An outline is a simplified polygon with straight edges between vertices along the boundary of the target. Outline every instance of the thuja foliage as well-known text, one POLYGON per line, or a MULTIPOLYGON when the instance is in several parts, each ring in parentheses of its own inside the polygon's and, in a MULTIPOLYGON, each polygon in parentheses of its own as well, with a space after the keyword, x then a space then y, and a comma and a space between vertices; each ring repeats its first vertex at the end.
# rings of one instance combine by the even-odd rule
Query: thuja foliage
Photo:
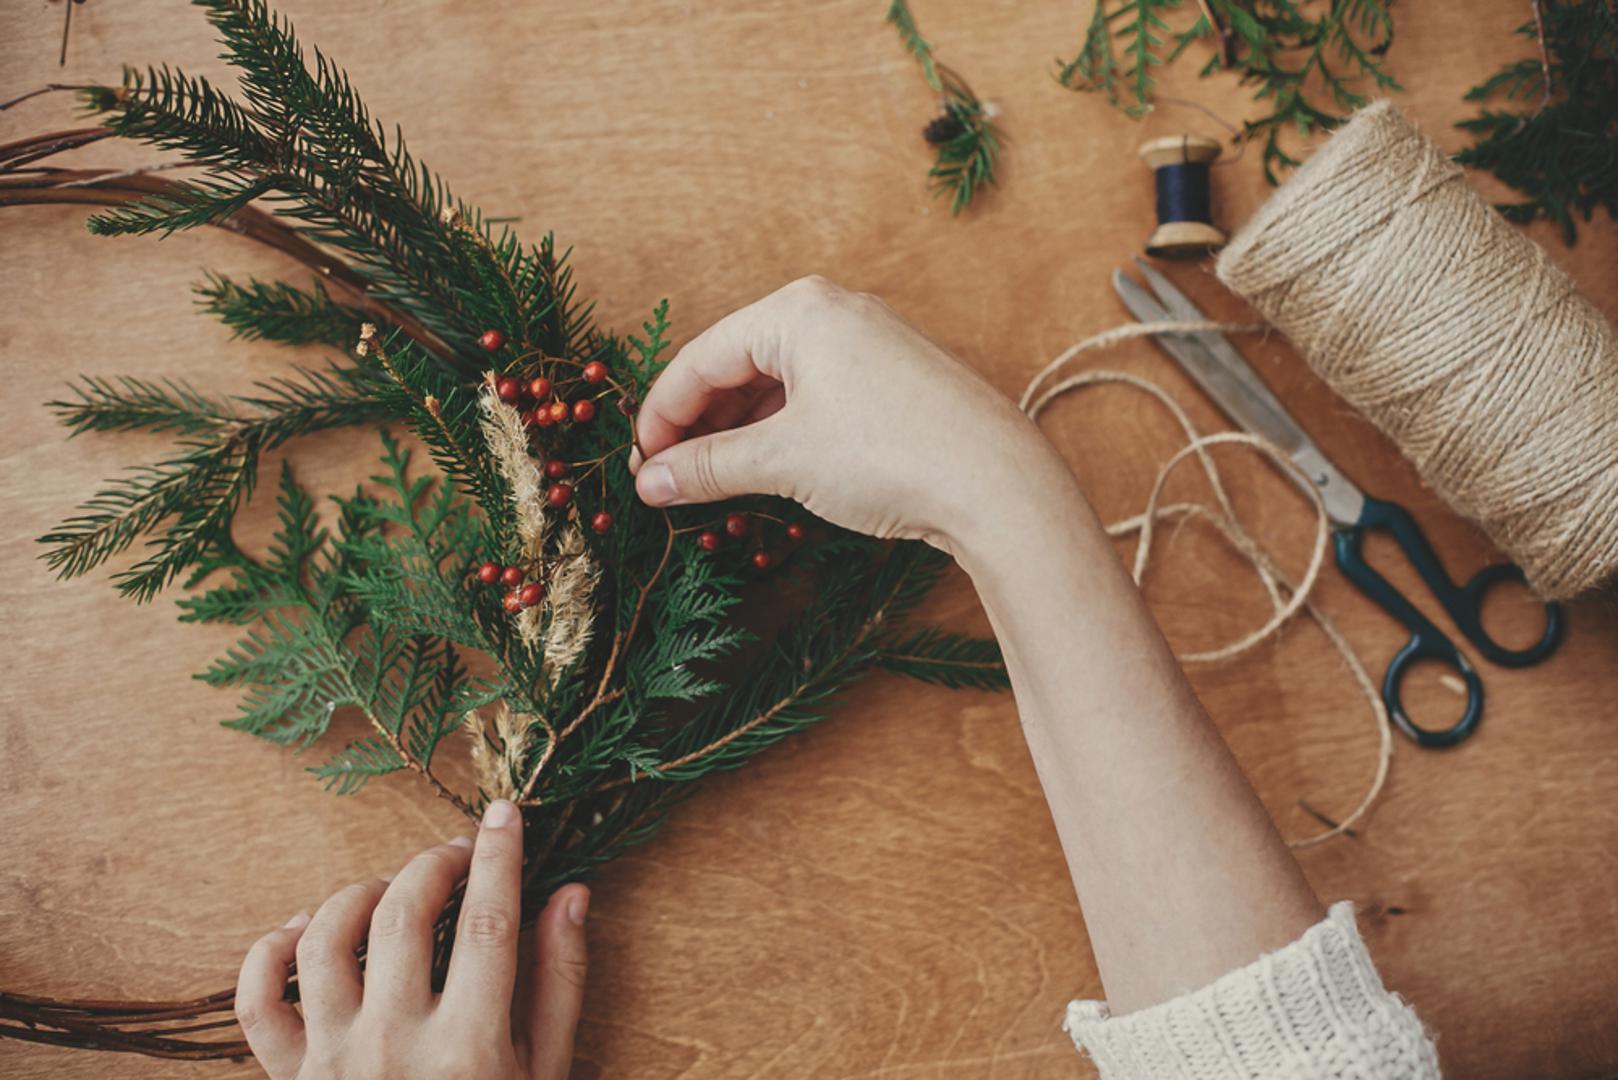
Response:
POLYGON ((319 51, 308 57, 290 25, 257 0, 199 0, 241 78, 241 97, 170 67, 127 71, 120 85, 90 88, 88 101, 115 135, 181 152, 205 172, 96 214, 93 233, 163 235, 267 208, 336 287, 211 277, 198 288, 201 306, 244 337, 345 350, 325 366, 295 369, 237 396, 207 395, 181 382, 85 377, 54 408, 73 432, 159 431, 176 437, 174 452, 111 481, 42 542, 62 576, 82 575, 139 542, 143 555, 114 578, 122 593, 141 601, 183 581, 182 620, 240 625, 242 639, 199 677, 243 695, 231 727, 298 748, 325 743, 335 716, 362 716, 369 734, 322 752, 310 771, 336 793, 356 793, 372 778, 408 769, 470 816, 496 795, 518 800, 529 820, 531 902, 649 834, 686 782, 734 765, 823 717, 837 695, 872 671, 889 670, 947 686, 1002 687, 1005 675, 992 643, 905 622, 945 563, 922 544, 886 545, 815 522, 790 502, 756 499, 663 512, 640 504, 625 466, 638 404, 668 359, 666 301, 633 337, 601 329, 551 238, 527 246, 462 202, 366 109, 341 69, 319 51), (266 551, 240 546, 232 526, 273 452, 308 432, 350 425, 379 427, 379 467, 366 483, 321 499, 282 460, 274 486, 279 525, 266 551), (458 748, 470 754, 475 791, 444 780, 441 755, 458 748), (483 564, 513 568, 520 586, 482 581, 483 564), (696 541, 708 530, 726 537, 715 551, 696 541), (720 530, 736 514, 740 538, 720 530))
POLYGON ((1577 216, 1588 221, 1598 207, 1618 218, 1618 8, 1609 0, 1544 0, 1534 5, 1533 17, 1516 31, 1531 43, 1529 52, 1467 92, 1466 100, 1481 103, 1479 114, 1459 124, 1476 138, 1458 157, 1463 164, 1488 169, 1523 196, 1498 207, 1508 219, 1523 223, 1542 216, 1556 222, 1568 244, 1575 242, 1577 216))
POLYGON ((1057 79, 1070 89, 1098 92, 1132 116, 1142 116, 1153 107, 1156 84, 1152 69, 1174 62, 1194 43, 1211 39, 1216 46, 1200 70, 1202 77, 1233 70, 1249 86, 1263 114, 1244 123, 1236 140, 1261 144, 1266 178, 1277 184, 1281 173, 1299 163, 1285 145, 1288 138, 1335 127, 1366 102, 1369 91, 1400 88, 1384 68, 1384 56, 1393 41, 1392 0, 1164 0, 1096 0, 1082 43, 1072 59, 1058 60, 1057 79), (1188 26, 1177 15, 1194 6, 1197 14, 1188 26))
POLYGON ((915 58, 928 85, 940 96, 941 112, 923 130, 924 139, 935 149, 935 162, 928 174, 931 190, 949 200, 952 214, 960 214, 984 186, 995 183, 995 165, 1002 135, 988 105, 980 100, 962 76, 933 57, 933 45, 922 35, 907 0, 892 0, 885 20, 895 27, 906 50, 915 58))

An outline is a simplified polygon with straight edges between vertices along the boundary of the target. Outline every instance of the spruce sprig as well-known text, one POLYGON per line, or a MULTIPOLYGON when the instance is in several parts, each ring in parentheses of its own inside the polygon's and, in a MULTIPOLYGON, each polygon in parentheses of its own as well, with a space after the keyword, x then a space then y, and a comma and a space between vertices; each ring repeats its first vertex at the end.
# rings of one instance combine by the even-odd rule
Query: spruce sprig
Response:
POLYGON ((195 289, 201 307, 235 331, 237 337, 249 340, 266 340, 294 346, 320 344, 348 350, 358 338, 360 326, 368 320, 364 314, 333 299, 318 280, 311 281, 307 291, 282 282, 265 283, 253 279, 241 284, 223 275, 209 274, 207 281, 195 289))

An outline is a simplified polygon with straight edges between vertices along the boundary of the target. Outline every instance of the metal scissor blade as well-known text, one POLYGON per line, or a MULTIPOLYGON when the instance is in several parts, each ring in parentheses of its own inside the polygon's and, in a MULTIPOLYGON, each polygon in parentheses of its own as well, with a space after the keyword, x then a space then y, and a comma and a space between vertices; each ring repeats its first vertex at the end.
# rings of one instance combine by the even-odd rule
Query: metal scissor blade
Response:
MULTIPOLYGON (((1332 465, 1248 365, 1244 358, 1217 332, 1162 333, 1153 336, 1210 398, 1239 426, 1281 448, 1304 470, 1324 500, 1329 517, 1338 525, 1355 525, 1364 507, 1364 495, 1332 465)), ((1141 321, 1204 321, 1208 317, 1154 269, 1142 264, 1141 269, 1159 296, 1155 297, 1119 269, 1114 272, 1113 285, 1126 307, 1141 321)))
MULTIPOLYGON (((1246 430, 1263 437, 1290 453, 1311 442, 1308 436, 1229 342, 1218 332, 1198 332, 1182 335, 1201 346, 1209 361, 1186 370, 1227 414, 1246 430)), ((1163 275, 1140 259, 1136 259, 1137 265, 1170 318, 1188 321, 1205 321, 1208 317, 1163 275)), ((1187 362, 1176 355, 1184 367, 1187 362)))

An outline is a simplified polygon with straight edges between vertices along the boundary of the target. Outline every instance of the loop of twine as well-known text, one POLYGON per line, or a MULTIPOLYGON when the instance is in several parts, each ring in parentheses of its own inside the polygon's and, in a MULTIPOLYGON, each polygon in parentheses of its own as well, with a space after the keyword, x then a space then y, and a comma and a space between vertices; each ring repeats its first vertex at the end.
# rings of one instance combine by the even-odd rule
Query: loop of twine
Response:
POLYGON ((1159 470, 1142 513, 1106 525, 1107 535, 1116 538, 1139 533, 1131 573, 1137 587, 1144 581, 1158 521, 1196 518, 1210 523, 1252 568, 1271 603, 1272 613, 1264 625, 1221 647, 1176 655, 1182 663, 1211 663, 1231 659, 1272 638, 1301 610, 1314 620, 1334 648, 1369 705, 1379 736, 1377 763, 1369 786, 1351 813, 1323 833, 1287 843, 1294 849, 1307 848, 1348 832, 1365 816, 1385 785, 1393 751, 1392 728, 1383 700, 1361 661, 1332 619, 1310 599, 1326 557, 1329 521, 1322 497, 1284 450, 1259 436, 1234 432, 1200 434, 1182 407, 1155 382, 1129 373, 1098 368, 1066 374, 1067 365, 1078 355, 1144 336, 1170 331, 1256 332, 1262 327, 1203 321, 1132 323, 1089 337, 1063 351, 1030 380, 1018 405, 1034 422, 1055 399, 1071 391, 1106 384, 1126 386, 1148 394, 1173 416, 1188 441, 1159 470), (1286 576, 1239 521, 1208 448, 1221 445, 1248 446, 1283 470, 1303 478, 1317 521, 1310 562, 1296 583, 1286 576), (1196 502, 1162 503, 1163 491, 1170 476, 1181 463, 1196 458, 1214 494, 1215 507, 1196 502))

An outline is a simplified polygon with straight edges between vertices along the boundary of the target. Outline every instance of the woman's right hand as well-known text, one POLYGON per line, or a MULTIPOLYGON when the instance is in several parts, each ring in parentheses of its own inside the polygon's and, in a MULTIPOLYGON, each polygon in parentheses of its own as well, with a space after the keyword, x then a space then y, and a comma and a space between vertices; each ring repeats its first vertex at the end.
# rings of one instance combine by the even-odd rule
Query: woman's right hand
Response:
POLYGON ((1053 463, 1066 478, 1067 471, 1043 437, 1009 400, 874 297, 847 290, 816 276, 798 280, 720 320, 685 346, 651 387, 636 426, 642 451, 630 460, 641 499, 654 506, 707 502, 752 493, 793 498, 825 520, 868 535, 922 539, 954 553, 995 504, 1030 489, 1053 463))

